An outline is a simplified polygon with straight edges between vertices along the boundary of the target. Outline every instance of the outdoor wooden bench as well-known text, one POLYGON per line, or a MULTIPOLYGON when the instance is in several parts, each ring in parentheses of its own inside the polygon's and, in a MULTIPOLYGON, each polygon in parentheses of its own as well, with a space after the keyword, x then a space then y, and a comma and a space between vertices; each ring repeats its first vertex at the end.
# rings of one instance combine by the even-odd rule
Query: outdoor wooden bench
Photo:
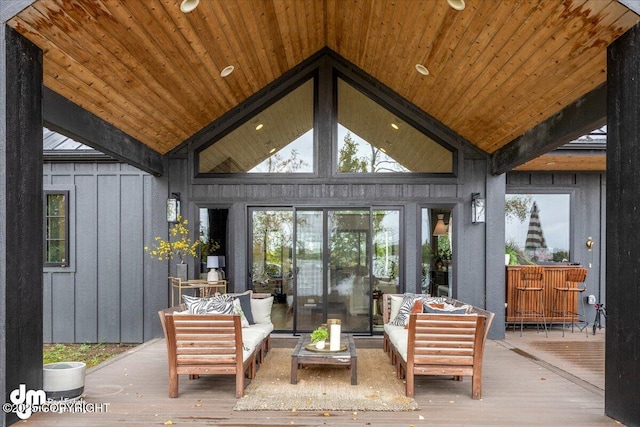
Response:
MULTIPOLYGON (((207 374, 227 374, 236 376, 236 397, 243 397, 246 377, 254 378, 257 364, 261 363, 270 348, 270 333, 274 326, 270 323, 255 324, 243 329, 240 314, 187 314, 183 312, 184 305, 158 311, 163 329, 168 353, 169 387, 169 397, 174 398, 178 396, 178 375, 188 374, 190 379, 207 374)), ((254 294, 252 298, 260 298, 261 294, 254 294)))
MULTIPOLYGON (((427 313, 413 313, 409 315, 408 327, 390 325, 391 303, 391 295, 385 294, 383 298, 383 314, 385 325, 383 343, 383 349, 389 354, 391 361, 396 367, 398 378, 406 377, 406 395, 410 397, 414 396, 414 375, 452 375, 459 380, 464 376, 472 376, 472 399, 481 399, 482 364, 485 341, 494 316, 493 313, 471 306, 469 314, 427 313)), ((457 308, 466 304, 448 297, 444 300, 457 308)), ((403 298, 402 294, 395 297, 403 298)))

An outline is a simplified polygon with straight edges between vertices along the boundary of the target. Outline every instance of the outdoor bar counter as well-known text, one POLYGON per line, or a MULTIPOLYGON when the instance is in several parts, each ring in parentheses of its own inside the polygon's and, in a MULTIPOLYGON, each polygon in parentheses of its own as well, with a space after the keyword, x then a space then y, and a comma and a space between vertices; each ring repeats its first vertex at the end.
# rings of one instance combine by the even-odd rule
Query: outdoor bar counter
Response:
MULTIPOLYGON (((543 288, 546 323, 562 323, 562 319, 561 314, 556 313, 553 317, 552 315, 556 294, 554 287, 565 286, 565 273, 567 269, 574 268, 580 268, 580 265, 556 264, 552 265, 538 265, 544 269, 543 288)), ((506 291, 507 297, 506 320, 507 324, 521 321, 515 312, 516 304, 516 288, 520 283, 520 272, 523 268, 527 268, 527 265, 508 265, 506 268, 506 291)), ((577 302, 577 298, 568 298, 567 303, 567 311, 576 312, 577 302)), ((537 319, 524 317, 524 323, 535 322, 537 319)))

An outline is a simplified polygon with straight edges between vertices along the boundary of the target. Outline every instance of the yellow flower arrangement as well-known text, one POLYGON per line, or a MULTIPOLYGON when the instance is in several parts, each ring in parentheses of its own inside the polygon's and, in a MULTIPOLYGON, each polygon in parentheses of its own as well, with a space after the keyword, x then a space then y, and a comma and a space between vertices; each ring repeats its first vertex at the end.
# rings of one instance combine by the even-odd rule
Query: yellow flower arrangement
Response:
POLYGON ((170 230, 170 240, 172 236, 175 241, 165 241, 159 236, 155 238, 156 245, 151 248, 145 245, 144 249, 151 257, 159 260, 172 259, 177 256, 183 264, 185 256, 198 257, 198 248, 201 242, 198 240, 194 242, 189 238, 188 221, 180 216, 177 217, 178 221, 174 224, 170 230))

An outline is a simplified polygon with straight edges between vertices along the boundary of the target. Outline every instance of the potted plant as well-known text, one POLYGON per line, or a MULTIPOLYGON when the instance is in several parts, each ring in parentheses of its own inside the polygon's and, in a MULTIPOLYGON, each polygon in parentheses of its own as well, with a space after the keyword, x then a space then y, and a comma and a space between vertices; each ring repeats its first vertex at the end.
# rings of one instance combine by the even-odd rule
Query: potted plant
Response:
POLYGON ((325 348, 326 341, 329 337, 329 332, 327 328, 323 326, 317 328, 310 334, 311 342, 315 344, 317 349, 321 350, 325 348))
POLYGON ((198 249, 201 242, 199 240, 193 241, 189 236, 188 221, 179 215, 176 222, 171 228, 169 233, 170 237, 167 242, 158 235, 155 239, 156 243, 153 247, 145 246, 144 249, 153 258, 160 260, 166 260, 179 258, 180 262, 177 266, 177 276, 183 280, 187 280, 187 265, 184 261, 186 256, 191 256, 198 259, 198 249))

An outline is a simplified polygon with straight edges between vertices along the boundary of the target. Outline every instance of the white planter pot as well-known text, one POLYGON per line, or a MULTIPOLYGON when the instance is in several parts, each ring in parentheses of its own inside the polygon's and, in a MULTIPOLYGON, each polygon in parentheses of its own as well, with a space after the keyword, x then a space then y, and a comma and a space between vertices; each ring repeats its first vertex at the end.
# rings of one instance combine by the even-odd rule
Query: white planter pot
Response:
POLYGON ((315 343, 315 345, 316 349, 321 350, 323 350, 325 348, 326 344, 327 343, 323 340, 315 343))
POLYGON ((62 400, 75 399, 82 395, 84 388, 86 368, 86 364, 82 362, 57 362, 43 365, 43 389, 46 393, 47 399, 58 400, 62 400))
POLYGON ((509 265, 510 261, 510 254, 505 254, 505 265, 509 265))

